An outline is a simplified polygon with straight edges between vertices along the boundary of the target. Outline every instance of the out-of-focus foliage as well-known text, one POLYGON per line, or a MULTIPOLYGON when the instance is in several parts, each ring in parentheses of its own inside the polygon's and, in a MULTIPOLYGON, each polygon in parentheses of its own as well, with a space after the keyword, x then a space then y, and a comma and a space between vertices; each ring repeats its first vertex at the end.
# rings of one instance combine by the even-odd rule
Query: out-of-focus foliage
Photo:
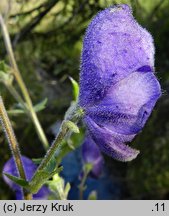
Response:
MULTIPOLYGON (((116 162, 109 158, 106 159, 110 172, 123 183, 125 192, 123 198, 135 199, 146 198, 144 199, 166 198, 169 193, 169 117, 168 113, 169 101, 168 95, 169 85, 169 0, 115 0, 38 0, 0 0, 0 10, 6 18, 15 53, 16 59, 26 84, 35 105, 47 98, 47 108, 38 113, 41 122, 50 141, 54 138, 51 127, 55 122, 63 118, 64 113, 73 99, 71 83, 68 76, 72 76, 77 81, 79 76, 80 53, 82 48, 82 41, 85 30, 92 17, 100 10, 115 3, 129 3, 133 8, 136 19, 151 32, 154 38, 156 50, 156 71, 164 92, 163 96, 158 103, 145 129, 136 139, 134 145, 142 151, 137 159, 130 163, 126 164, 116 162)), ((10 116, 15 131, 21 145, 21 149, 28 157, 41 157, 44 153, 30 120, 23 114, 10 116)), ((5 162, 10 156, 8 148, 2 132, 0 130, 0 155, 1 159, 0 166, 0 171, 5 162)), ((0 85, 0 92, 3 97, 8 110, 15 109, 18 105, 11 95, 1 83, 0 85)), ((4 182, 0 179, 0 199, 9 199, 13 198, 10 192, 4 182)), ((8 61, 1 33, 0 35, 0 59, 8 61)))

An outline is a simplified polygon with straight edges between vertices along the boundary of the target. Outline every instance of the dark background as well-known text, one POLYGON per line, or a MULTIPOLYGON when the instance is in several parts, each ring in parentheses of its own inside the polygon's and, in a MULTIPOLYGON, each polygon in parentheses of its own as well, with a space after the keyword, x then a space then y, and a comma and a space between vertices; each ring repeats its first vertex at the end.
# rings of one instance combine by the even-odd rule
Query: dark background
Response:
MULTIPOLYGON (((66 110, 69 106, 72 99, 72 89, 71 84, 68 78, 70 76, 78 81, 79 75, 80 54, 82 46, 82 41, 85 30, 92 17, 99 11, 115 3, 127 3, 132 6, 134 15, 140 24, 148 30, 153 36, 156 48, 155 63, 155 70, 162 87, 163 95, 158 102, 151 116, 141 134, 139 134, 131 145, 140 150, 141 152, 137 159, 128 163, 124 163, 115 161, 111 158, 105 156, 105 166, 109 176, 109 185, 111 185, 111 195, 100 195, 99 199, 169 199, 169 193, 169 100, 168 96, 169 86, 169 0, 132 0, 124 1, 102 0, 28 0, 0 0, 0 9, 3 13, 9 5, 9 15, 7 23, 14 49, 17 62, 34 104, 36 104, 46 98, 48 99, 46 108, 37 114, 40 120, 50 142, 54 137, 51 127, 55 128, 57 122, 62 119, 66 110)), ((45 153, 38 138, 31 121, 25 114, 15 115, 10 114, 10 118, 22 150, 23 154, 31 158, 36 157, 40 157, 45 153)), ((0 171, 10 156, 10 152, 5 138, 2 129, 0 129, 0 171)), ((1 82, 0 85, 0 93, 3 97, 8 111, 17 106, 16 102, 1 82)), ((14 195, 0 177, 0 199, 13 199, 14 195)), ((0 35, 0 60, 4 60, 8 64, 8 60, 1 33, 0 35)), ((104 180, 101 184, 108 184, 104 180)), ((72 169, 69 165, 68 169, 72 169)))

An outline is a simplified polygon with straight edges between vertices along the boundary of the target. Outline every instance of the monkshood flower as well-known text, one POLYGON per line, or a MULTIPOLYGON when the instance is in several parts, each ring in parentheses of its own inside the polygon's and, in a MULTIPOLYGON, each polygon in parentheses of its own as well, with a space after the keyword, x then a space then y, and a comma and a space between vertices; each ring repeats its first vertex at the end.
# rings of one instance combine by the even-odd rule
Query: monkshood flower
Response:
POLYGON ((135 137, 137 133, 141 131, 151 113, 156 102, 161 95, 161 90, 160 85, 154 74, 154 48, 152 35, 139 25, 133 17, 131 9, 128 5, 123 4, 111 7, 104 10, 97 14, 90 24, 86 32, 84 39, 81 60, 80 87, 79 105, 84 109, 84 121, 92 138, 104 153, 120 161, 129 161, 133 159, 138 155, 139 151, 129 147, 126 143, 131 141, 135 137))
POLYGON ((89 163, 93 164, 92 165, 92 169, 90 173, 91 176, 95 178, 97 178, 101 176, 103 169, 104 160, 99 148, 90 136, 88 135, 85 139, 82 145, 82 156, 83 162, 84 164, 89 163))
MULTIPOLYGON (((37 168, 37 166, 28 158, 24 156, 22 156, 22 160, 25 171, 25 173, 28 181, 29 180, 30 180, 35 172, 37 168)), ((4 180, 9 186, 13 191, 15 191, 17 201, 18 200, 24 199, 23 198, 20 186, 16 184, 7 177, 4 174, 3 176, 4 180)), ((18 176, 15 163, 13 157, 6 162, 3 168, 3 173, 7 173, 18 177, 18 176)), ((47 199, 50 193, 49 189, 45 186, 43 186, 38 192, 38 193, 33 195, 33 199, 47 199)))

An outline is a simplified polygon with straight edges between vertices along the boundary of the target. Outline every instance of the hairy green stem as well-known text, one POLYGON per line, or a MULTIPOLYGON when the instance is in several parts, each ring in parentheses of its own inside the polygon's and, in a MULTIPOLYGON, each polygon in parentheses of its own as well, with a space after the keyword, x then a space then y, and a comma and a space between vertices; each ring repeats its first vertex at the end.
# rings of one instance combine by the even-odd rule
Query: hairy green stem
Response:
POLYGON ((30 185, 34 185, 34 182, 37 182, 39 172, 44 170, 47 166, 50 161, 55 154, 56 151, 59 146, 60 145, 64 142, 63 141, 71 131, 72 133, 73 131, 70 127, 70 120, 73 124, 73 121, 76 125, 77 123, 81 118, 83 114, 82 110, 80 107, 76 106, 75 105, 74 109, 70 109, 72 110, 68 113, 67 114, 65 119, 62 123, 59 131, 56 137, 51 146, 47 152, 45 156, 41 162, 39 166, 31 180, 30 185))
MULTIPOLYGON (((60 130, 57 136, 53 142, 50 148, 47 152, 46 155, 42 161, 38 168, 38 170, 43 170, 47 165, 51 159, 54 154, 55 154, 56 150, 68 133, 69 132, 69 128, 65 126, 65 122, 64 120, 61 126, 60 130)), ((32 177, 34 178, 37 176, 32 177)), ((35 174, 36 176, 36 173, 35 174)))
MULTIPOLYGON (((26 177, 24 169, 22 162, 19 148, 18 143, 15 136, 13 129, 7 114, 3 101, 1 95, 0 98, 0 117, 2 125, 4 130, 10 147, 12 152, 12 154, 15 160, 16 166, 18 170, 19 175, 22 179, 26 180, 26 177)), ((31 199, 32 196, 25 190, 23 190, 24 195, 24 199, 31 199)))
POLYGON ((17 91, 13 86, 14 85, 7 85, 9 84, 5 85, 8 90, 15 99, 15 100, 21 104, 27 113, 30 113, 27 111, 29 111, 25 103, 22 98, 17 91))
POLYGON ((24 82, 18 67, 15 59, 14 54, 12 47, 11 42, 7 28, 3 18, 1 14, 0 15, 0 24, 2 29, 2 33, 4 40, 7 52, 9 57, 10 63, 13 69, 13 73, 18 84, 22 92, 24 98, 29 109, 29 112, 32 120, 34 124, 38 135, 46 151, 48 149, 49 145, 48 141, 40 123, 36 113, 34 110, 32 102, 30 97, 26 86, 24 82))

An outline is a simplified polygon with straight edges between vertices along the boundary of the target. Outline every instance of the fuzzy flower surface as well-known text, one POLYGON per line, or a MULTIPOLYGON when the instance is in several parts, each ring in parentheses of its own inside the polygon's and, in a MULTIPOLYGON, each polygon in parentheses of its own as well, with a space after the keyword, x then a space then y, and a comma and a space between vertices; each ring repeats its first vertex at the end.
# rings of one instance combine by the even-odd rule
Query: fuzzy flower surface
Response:
POLYGON ((92 169, 90 173, 91 177, 98 178, 100 177, 103 171, 104 160, 99 148, 90 136, 88 134, 85 139, 82 145, 82 156, 83 162, 84 164, 88 163, 92 164, 92 169))
POLYGON ((133 159, 138 155, 139 151, 128 146, 126 143, 131 142, 136 135, 142 130, 154 107, 156 102, 161 95, 161 90, 160 85, 154 73, 154 46, 152 37, 149 32, 139 25, 133 16, 131 8, 127 5, 121 4, 106 9, 98 13, 91 22, 88 27, 84 38, 81 58, 80 79, 80 87, 79 104, 84 110, 84 121, 88 131, 93 140, 103 152, 117 160, 124 161, 129 161, 133 159))
MULTIPOLYGON (((25 171, 26 176, 27 178, 27 180, 31 180, 31 179, 37 168, 37 167, 32 161, 32 160, 24 156, 22 156, 22 160, 25 171)), ((3 173, 7 173, 11 175, 17 176, 18 178, 18 175, 14 159, 13 160, 13 157, 6 162, 3 168, 3 173)), ((20 186, 16 184, 7 177, 4 174, 3 177, 4 180, 15 193, 16 195, 16 199, 19 200, 23 199, 23 198, 20 186)), ((50 193, 50 190, 45 186, 43 186, 37 193, 33 195, 33 199, 41 200, 42 199, 47 199, 50 193)))

